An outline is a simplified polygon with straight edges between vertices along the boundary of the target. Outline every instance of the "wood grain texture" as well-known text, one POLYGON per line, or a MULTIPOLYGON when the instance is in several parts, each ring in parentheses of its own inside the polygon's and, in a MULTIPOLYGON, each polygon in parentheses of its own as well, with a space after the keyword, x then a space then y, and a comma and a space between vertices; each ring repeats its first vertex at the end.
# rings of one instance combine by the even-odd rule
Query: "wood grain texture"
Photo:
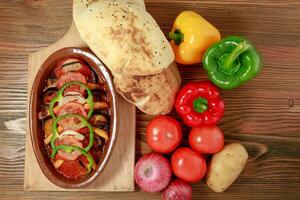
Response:
MULTIPOLYGON (((250 154, 250 158, 244 171, 236 183, 225 192, 221 194, 214 193, 207 188, 203 181, 193 186, 193 199, 273 199, 298 199, 300 195, 300 68, 300 0, 232 0, 224 1, 208 0, 204 1, 174 0, 146 0, 147 9, 155 18, 165 33, 171 28, 172 22, 179 12, 185 10, 193 10, 198 12, 219 28, 223 36, 236 34, 245 36, 255 43, 264 56, 264 69, 259 77, 234 91, 221 91, 226 107, 225 115, 219 125, 224 131, 227 142, 239 141, 245 144, 250 154)), ((46 46, 56 41, 64 35, 71 21, 71 1, 51 0, 14 0, 10 1, 0 1, 0 171, 0 199, 57 199, 57 193, 45 192, 23 192, 24 166, 27 71, 27 57, 29 53, 46 46)), ((146 194, 137 189, 135 193, 63 192, 59 193, 59 199, 131 199, 161 199, 160 194, 146 194)), ((148 122, 153 117, 137 112, 137 138, 136 148, 137 158, 142 154, 150 151, 145 141, 145 128, 148 122)), ((193 66, 179 66, 184 83, 194 80, 207 79, 205 72, 198 65, 193 66)), ((185 128, 183 132, 187 133, 189 129, 185 128)))

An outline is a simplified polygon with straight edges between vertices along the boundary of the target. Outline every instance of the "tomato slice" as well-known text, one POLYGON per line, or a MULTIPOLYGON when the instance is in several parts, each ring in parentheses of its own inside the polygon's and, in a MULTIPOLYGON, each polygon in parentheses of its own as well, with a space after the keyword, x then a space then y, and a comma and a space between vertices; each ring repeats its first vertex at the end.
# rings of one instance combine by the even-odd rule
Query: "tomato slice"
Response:
POLYGON ((73 81, 77 81, 82 83, 86 83, 86 79, 85 78, 81 73, 75 72, 68 72, 64 74, 58 79, 57 86, 59 88, 60 88, 66 83, 73 81))
MULTIPOLYGON (((85 76, 78 72, 68 72, 65 74, 61 75, 57 82, 57 87, 60 88, 65 84, 69 82, 74 81, 80 82, 86 84, 87 82, 85 76)), ((85 89, 83 88, 78 85, 70 85, 69 87, 65 89, 64 94, 66 94, 70 92, 77 92, 83 95, 85 93, 85 89)))
POLYGON ((64 96, 63 97, 60 101, 59 100, 58 106, 61 107, 66 104, 71 102, 75 102, 80 104, 84 104, 88 101, 86 99, 79 94, 77 92, 75 95, 71 95, 69 92, 68 95, 64 96))
MULTIPOLYGON (((59 108, 59 109, 56 113, 57 116, 61 116, 65 114, 77 114, 87 118, 87 113, 82 104, 74 102, 69 102, 71 103, 68 103, 59 108)), ((59 125, 65 130, 71 130, 76 131, 82 128, 81 123, 81 122, 78 118, 74 117, 68 117, 70 118, 66 118, 58 122, 59 125)))
POLYGON ((67 58, 65 59, 64 59, 59 62, 54 70, 55 76, 58 78, 65 73, 72 71, 75 72, 80 68, 83 63, 81 60, 74 58, 67 58))
POLYGON ((85 168, 80 164, 79 160, 71 161, 66 160, 60 167, 61 168, 57 169, 58 172, 68 179, 72 179, 74 180, 79 179, 85 177, 85 176, 87 172, 85 168))
MULTIPOLYGON (((57 160, 64 160, 63 164, 57 169, 58 172, 64 176, 69 179, 76 179, 83 178, 86 174, 86 168, 82 165, 80 163, 80 158, 83 157, 79 151, 73 151, 72 153, 68 153, 62 150, 58 150, 58 151, 55 158, 57 160)), ((69 145, 76 146, 82 148, 83 146, 82 142, 74 137, 75 136, 64 136, 61 140, 56 140, 55 145, 69 145)))
POLYGON ((94 82, 96 82, 95 77, 95 75, 87 65, 82 65, 82 67, 77 71, 82 74, 86 77, 86 78, 88 82, 96 83, 94 82))
POLYGON ((55 75, 58 79, 59 78, 64 74, 68 73, 69 72, 78 72, 85 76, 86 79, 90 82, 95 82, 95 76, 93 72, 91 70, 85 63, 85 62, 77 58, 68 58, 59 62, 57 66, 54 70, 55 75))
POLYGON ((57 116, 60 116, 66 114, 78 114, 84 117, 87 117, 87 113, 84 108, 82 104, 75 102, 70 102, 66 104, 59 108, 60 109, 56 112, 57 116))
POLYGON ((82 127, 84 128, 80 128, 80 129, 76 131, 79 133, 84 134, 82 135, 87 135, 91 132, 90 131, 88 127, 82 127))
MULTIPOLYGON (((69 145, 76 146, 82 148, 83 146, 82 142, 77 139, 73 136, 67 136, 59 140, 56 140, 56 146, 61 145, 69 145)), ((79 151, 74 151, 71 153, 66 152, 63 150, 58 150, 57 155, 61 158, 65 160, 69 160, 73 161, 77 159, 81 154, 79 151)))

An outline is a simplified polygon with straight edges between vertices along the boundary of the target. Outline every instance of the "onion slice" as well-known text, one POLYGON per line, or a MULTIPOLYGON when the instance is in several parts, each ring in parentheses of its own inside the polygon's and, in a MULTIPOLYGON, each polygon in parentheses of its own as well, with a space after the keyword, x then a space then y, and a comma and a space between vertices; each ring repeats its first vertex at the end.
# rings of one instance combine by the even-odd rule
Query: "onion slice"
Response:
POLYGON ((63 132, 59 135, 59 140, 61 140, 66 137, 71 136, 74 138, 80 140, 78 141, 82 141, 84 140, 84 136, 81 134, 75 131, 71 130, 67 130, 63 132))
POLYGON ((60 102, 59 100, 58 106, 61 107, 66 104, 72 102, 76 101, 77 102, 81 104, 85 104, 87 102, 85 98, 80 94, 76 92, 75 93, 76 95, 69 94, 72 92, 69 92, 68 95, 64 96, 60 102))

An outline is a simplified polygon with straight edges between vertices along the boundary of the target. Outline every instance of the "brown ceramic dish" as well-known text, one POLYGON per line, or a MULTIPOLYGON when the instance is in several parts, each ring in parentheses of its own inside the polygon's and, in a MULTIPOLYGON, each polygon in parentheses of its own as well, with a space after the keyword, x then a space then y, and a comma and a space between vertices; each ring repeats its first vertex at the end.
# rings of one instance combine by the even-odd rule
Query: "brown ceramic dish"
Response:
POLYGON ((41 169, 44 174, 51 182, 60 187, 72 189, 73 188, 81 188, 93 182, 103 171, 107 163, 111 156, 117 135, 116 134, 116 112, 117 100, 111 75, 109 71, 97 57, 87 49, 75 48, 64 48, 53 53, 43 64, 37 73, 32 88, 30 98, 29 109, 30 115, 29 113, 30 132, 34 153, 41 169), (58 173, 51 162, 47 153, 44 147, 44 142, 42 125, 38 117, 38 114, 42 100, 42 91, 45 87, 47 79, 53 71, 59 61, 70 56, 76 58, 83 60, 86 62, 104 84, 107 92, 108 102, 110 106, 110 133, 109 131, 110 138, 106 144, 100 161, 95 170, 84 178, 77 180, 71 180, 66 178, 58 173))

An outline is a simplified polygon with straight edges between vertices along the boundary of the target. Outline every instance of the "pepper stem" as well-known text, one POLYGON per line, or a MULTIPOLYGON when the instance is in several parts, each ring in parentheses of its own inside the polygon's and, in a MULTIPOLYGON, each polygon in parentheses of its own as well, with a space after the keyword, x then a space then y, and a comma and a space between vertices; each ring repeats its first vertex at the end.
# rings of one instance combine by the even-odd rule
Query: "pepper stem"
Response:
POLYGON ((170 40, 174 40, 175 44, 178 45, 183 41, 184 37, 184 35, 180 30, 176 29, 176 30, 173 31, 175 32, 169 32, 169 38, 170 40))
POLYGON ((196 99, 193 102, 193 106, 195 111, 199 113, 201 113, 205 112, 208 108, 208 103, 207 99, 200 97, 196 99))
POLYGON ((223 65, 225 69, 229 70, 235 67, 234 63, 235 63, 237 58, 244 52, 248 50, 250 48, 250 44, 246 41, 245 40, 241 42, 240 42, 236 48, 235 46, 235 49, 229 54, 227 58, 225 58, 223 65))

